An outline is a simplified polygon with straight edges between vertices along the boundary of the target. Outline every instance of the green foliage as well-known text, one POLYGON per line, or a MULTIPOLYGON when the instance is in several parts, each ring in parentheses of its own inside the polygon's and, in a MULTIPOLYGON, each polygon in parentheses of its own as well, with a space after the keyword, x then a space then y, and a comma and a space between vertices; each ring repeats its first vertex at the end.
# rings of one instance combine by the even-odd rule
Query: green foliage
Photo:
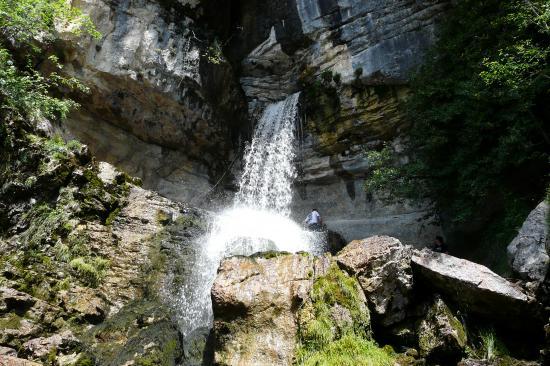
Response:
MULTIPOLYGON (((420 177, 438 199, 455 212, 457 221, 467 221, 476 215, 489 199, 514 189, 518 182, 516 176, 541 186, 547 172, 550 140, 548 124, 543 122, 549 118, 547 106, 550 101, 550 34, 545 20, 550 10, 546 1, 482 1, 464 0, 458 4, 434 51, 436 57, 426 64, 413 82, 409 111, 414 123, 411 136, 411 148, 417 158, 407 165, 407 176, 420 177), (543 15, 534 17, 534 11, 543 15)), ((530 185, 529 190, 538 187, 530 185)))
POLYGON ((69 219, 70 213, 61 208, 52 208, 46 204, 40 204, 35 206, 23 216, 23 222, 28 223, 28 229, 20 236, 28 246, 30 248, 38 248, 42 244, 55 242, 58 238, 62 231, 62 224, 69 219))
POLYGON ((220 64, 224 61, 224 57, 222 48, 222 44, 220 43, 218 39, 214 39, 211 44, 209 44, 204 55, 208 61, 209 62, 216 65, 220 64))
POLYGON ((78 257, 70 261, 70 266, 74 271, 79 278, 87 285, 91 287, 97 287, 101 281, 105 274, 105 272, 109 265, 109 261, 99 257, 78 257))
POLYGON ((498 358, 508 356, 509 352, 507 348, 500 340, 493 329, 483 329, 478 332, 474 346, 468 350, 470 357, 474 357, 480 359, 491 361, 493 361, 498 358))
POLYGON ((397 156, 391 145, 387 144, 380 150, 370 150, 366 152, 366 157, 371 169, 371 173, 365 182, 365 189, 370 193, 378 192, 384 199, 392 200, 398 197, 407 197, 416 193, 419 188, 415 187, 415 191, 411 192, 412 183, 410 184, 411 177, 403 173, 403 169, 399 164, 397 156), (390 192, 392 196, 387 196, 390 192))
MULTIPOLYGON (((513 0, 509 1, 487 0, 462 0, 456 4, 442 28, 439 41, 411 83, 411 94, 406 110, 413 124, 406 154, 412 158, 404 164, 399 164, 397 157, 391 158, 385 149, 378 156, 387 163, 376 166, 367 182, 367 189, 383 189, 391 196, 404 196, 416 198, 428 196, 435 198, 439 208, 458 224, 471 222, 483 215, 489 217, 503 211, 516 212, 526 201, 531 204, 543 194, 548 167, 550 146, 550 113, 547 107, 550 103, 550 34, 549 27, 550 7, 545 0, 513 0), (517 201, 509 202, 510 197, 516 197, 517 201)), ((507 220, 511 230, 515 229, 522 221, 507 220)))
POLYGON ((7 38, 12 39, 21 43, 29 43, 36 39, 52 40, 52 34, 56 25, 66 28, 70 28, 74 34, 88 33, 95 38, 100 37, 90 18, 84 15, 79 9, 72 6, 66 0, 0 0, 0 26, 2 34, 7 38))
POLYGON ((383 360, 391 360, 390 356, 381 351, 370 338, 370 319, 368 309, 363 302, 357 281, 353 278, 348 276, 334 264, 329 269, 326 275, 316 279, 310 294, 311 302, 304 303, 298 314, 299 320, 297 359, 297 364, 313 365, 317 364, 324 365, 357 364, 374 365, 384 365, 387 363, 377 363, 379 354, 384 354, 383 360), (335 320, 332 310, 337 307, 349 314, 350 320, 343 319, 335 320), (342 348, 350 347, 347 352, 340 352, 342 348))
POLYGON ((51 87, 59 87, 73 79, 64 79, 53 73, 47 77, 34 70, 26 71, 21 71, 15 66, 10 54, 6 49, 0 48, 0 94, 2 97, 2 108, 18 113, 32 120, 36 120, 42 117, 47 118, 64 118, 71 109, 75 108, 78 104, 71 100, 66 100, 50 96, 49 91, 51 87))
POLYGON ((55 27, 59 26, 69 30, 75 34, 87 33, 96 38, 100 36, 91 22, 90 18, 64 0, 0 0, 0 33, 10 46, 0 44, 0 92, 1 102, 0 107, 17 115, 34 121, 42 118, 55 119, 63 119, 71 109, 75 108, 79 105, 74 101, 53 96, 51 91, 63 89, 84 92, 88 91, 86 87, 76 79, 62 76, 60 72, 62 68, 57 57, 52 55, 41 61, 55 71, 44 74, 37 71, 33 66, 37 61, 32 59, 36 57, 41 53, 36 44, 45 44, 50 42, 54 39, 55 27), (16 63, 9 48, 13 45, 27 51, 25 61, 16 63))

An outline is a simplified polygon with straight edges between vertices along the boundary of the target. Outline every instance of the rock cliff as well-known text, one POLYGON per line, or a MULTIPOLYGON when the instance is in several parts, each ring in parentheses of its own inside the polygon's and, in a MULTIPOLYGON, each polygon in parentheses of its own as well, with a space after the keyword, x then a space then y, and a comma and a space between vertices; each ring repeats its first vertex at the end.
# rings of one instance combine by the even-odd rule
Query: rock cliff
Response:
POLYGON ((422 61, 423 55, 436 38, 437 23, 449 5, 447 1, 410 2, 406 1, 347 2, 290 0, 285 2, 264 6, 255 1, 242 1, 240 16, 234 21, 241 30, 228 45, 229 54, 240 66, 239 79, 247 99, 251 117, 267 102, 280 99, 292 92, 303 89, 303 110, 301 151, 298 158, 301 165, 301 174, 296 188, 294 211, 298 216, 304 215, 313 207, 320 209, 329 228, 340 233, 348 240, 361 238, 374 234, 391 234, 419 247, 431 241, 439 230, 436 218, 430 216, 426 207, 405 204, 389 205, 366 193, 362 182, 370 169, 365 154, 366 150, 379 147, 385 142, 398 143, 406 123, 399 108, 406 95, 406 86, 411 70, 422 61), (337 85, 326 89, 318 83, 329 71, 337 85))
POLYGON ((88 145, 98 158, 112 163, 134 175, 141 177, 145 186, 171 198, 183 201, 206 193, 225 169, 237 146, 234 131, 243 126, 240 92, 230 65, 222 59, 213 64, 206 59, 208 43, 207 36, 190 16, 197 12, 176 3, 166 7, 155 1, 136 0, 121 2, 91 0, 76 2, 91 18, 101 35, 100 39, 77 37, 60 29, 60 45, 66 72, 84 81, 91 89, 91 93, 80 98, 81 108, 62 125, 67 136, 77 138, 88 145))
POLYGON ((437 24, 449 6, 447 1, 350 2, 312 1, 259 2, 247 0, 220 5, 207 1, 197 4, 138 0, 119 2, 89 0, 76 3, 90 14, 102 35, 99 40, 76 38, 60 30, 59 44, 67 72, 80 78, 91 87, 92 93, 79 99, 83 107, 62 126, 66 136, 75 137, 88 144, 96 156, 142 178, 145 186, 173 199, 205 205, 212 186, 219 181, 218 191, 231 194, 231 186, 239 172, 239 164, 230 164, 239 153, 250 126, 268 102, 284 99, 290 93, 303 90, 300 152, 298 157, 301 173, 295 189, 294 212, 299 219, 313 206, 320 209, 328 226, 348 240, 379 234, 390 234, 417 246, 426 245, 439 230, 437 218, 429 214, 428 205, 388 204, 364 191, 363 181, 370 168, 364 152, 390 142, 398 146, 406 123, 399 108, 407 93, 406 84, 410 73, 436 38, 437 24), (326 70, 338 76, 337 86, 331 90, 316 88, 321 76, 326 70), (215 44, 223 44, 224 56, 215 44))
POLYGON ((117 365, 139 363, 174 365, 185 357, 176 315, 168 300, 178 288, 173 283, 181 280, 193 250, 193 238, 204 233, 207 216, 202 212, 138 187, 139 181, 105 163, 97 163, 85 146, 75 141, 66 142, 41 135, 33 126, 22 121, 12 121, 3 125, 2 133, 5 139, 0 148, 1 164, 0 189, 0 344, 4 350, 0 360, 4 361, 4 353, 50 365, 117 365))

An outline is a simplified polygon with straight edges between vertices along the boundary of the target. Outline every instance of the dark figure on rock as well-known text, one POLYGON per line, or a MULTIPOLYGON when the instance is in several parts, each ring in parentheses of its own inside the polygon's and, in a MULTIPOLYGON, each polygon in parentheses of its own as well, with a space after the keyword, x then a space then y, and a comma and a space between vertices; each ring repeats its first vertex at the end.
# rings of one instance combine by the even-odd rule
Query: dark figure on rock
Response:
POLYGON ((318 232, 323 231, 322 219, 317 209, 314 208, 308 215, 304 221, 306 225, 307 225, 309 230, 318 232))
POLYGON ((442 253, 448 253, 448 249, 446 244, 442 236, 436 236, 436 237, 433 244, 432 243, 431 249, 434 251, 442 253))

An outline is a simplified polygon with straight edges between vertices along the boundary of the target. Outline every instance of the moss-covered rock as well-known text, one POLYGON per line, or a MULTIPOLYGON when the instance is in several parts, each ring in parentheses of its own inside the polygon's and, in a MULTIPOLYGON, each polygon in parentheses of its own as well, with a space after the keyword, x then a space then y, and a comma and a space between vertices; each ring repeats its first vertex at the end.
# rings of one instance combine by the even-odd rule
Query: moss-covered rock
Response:
POLYGON ((465 328, 440 297, 436 297, 434 301, 429 307, 425 316, 421 321, 418 327, 418 342, 421 355, 432 361, 446 362, 450 363, 459 361, 467 345, 467 334, 465 328))
POLYGON ((366 303, 366 299, 357 280, 339 269, 336 264, 332 262, 325 274, 315 279, 310 294, 309 299, 304 302, 298 312, 297 354, 296 363, 307 365, 325 364, 330 365, 350 365, 354 364, 377 365, 392 365, 393 358, 387 353, 377 347, 371 338, 370 317, 366 303))
POLYGON ((97 164, 83 145, 35 133, 34 126, 24 123, 2 123, 0 130, 6 137, 0 144, 0 269, 0 345, 25 351, 19 355, 40 361, 48 365, 75 365, 79 366, 132 364, 147 365, 176 365, 183 358, 182 343, 173 309, 164 304, 164 286, 172 285, 171 281, 185 276, 187 264, 180 258, 192 252, 190 243, 195 235, 202 235, 206 226, 199 212, 135 186, 135 180, 106 163, 97 164), (159 222, 156 217, 158 211, 165 212, 170 219, 159 222), (57 342, 63 334, 72 334, 71 342, 57 342), (37 345, 43 352, 35 352, 37 345))

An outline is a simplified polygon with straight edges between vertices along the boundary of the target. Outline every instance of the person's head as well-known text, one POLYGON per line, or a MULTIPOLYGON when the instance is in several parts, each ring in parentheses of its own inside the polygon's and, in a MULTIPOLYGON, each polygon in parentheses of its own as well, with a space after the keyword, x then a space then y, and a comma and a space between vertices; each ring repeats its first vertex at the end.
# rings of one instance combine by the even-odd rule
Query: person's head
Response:
POLYGON ((318 212, 319 211, 315 208, 313 208, 312 211, 314 211, 318 212))
POLYGON ((439 236, 436 236, 435 240, 436 244, 440 245, 444 245, 444 241, 443 237, 438 235, 439 236))

